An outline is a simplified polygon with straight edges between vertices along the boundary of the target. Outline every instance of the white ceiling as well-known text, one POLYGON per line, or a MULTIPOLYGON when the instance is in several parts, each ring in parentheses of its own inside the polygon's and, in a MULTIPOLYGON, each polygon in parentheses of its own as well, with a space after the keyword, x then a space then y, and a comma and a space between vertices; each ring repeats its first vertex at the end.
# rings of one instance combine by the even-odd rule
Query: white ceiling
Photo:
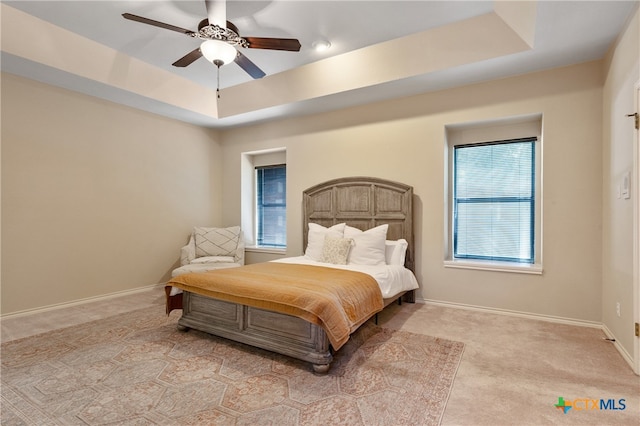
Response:
POLYGON ((364 103, 426 92, 602 58, 637 7, 638 1, 495 2, 489 1, 227 1, 227 19, 237 25, 242 36, 297 38, 303 44, 299 53, 245 48, 242 53, 267 73, 267 77, 254 82, 236 63, 220 68, 221 100, 215 101, 216 67, 202 58, 185 68, 171 67, 172 63, 197 47, 200 41, 179 33, 121 18, 127 12, 195 31, 206 14, 204 1, 169 1, 2 1, 2 70, 204 126, 221 127, 244 125, 257 121, 332 110, 364 103), (332 48, 319 54, 311 46, 318 40, 330 40, 332 48), (92 65, 110 69, 104 75, 83 69, 92 65), (154 88, 143 89, 145 79, 156 82, 154 88), (46 22, 71 32, 53 30, 46 22), (140 81, 135 80, 138 68, 141 73, 140 81), (48 60, 45 53, 58 58, 48 60), (516 2, 515 8, 504 7, 516 2))

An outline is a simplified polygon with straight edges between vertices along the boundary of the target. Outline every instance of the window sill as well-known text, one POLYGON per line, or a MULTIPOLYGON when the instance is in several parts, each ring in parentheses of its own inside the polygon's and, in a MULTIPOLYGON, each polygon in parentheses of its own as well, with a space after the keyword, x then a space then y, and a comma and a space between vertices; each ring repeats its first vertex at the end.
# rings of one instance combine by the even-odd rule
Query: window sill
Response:
POLYGON ((498 272, 504 272, 517 273, 541 275, 543 271, 542 265, 538 264, 520 264, 501 262, 457 260, 445 260, 444 263, 445 268, 471 269, 476 270, 484 270, 498 272))
POLYGON ((265 247, 251 246, 246 246, 245 249, 246 252, 264 253, 282 255, 286 255, 286 248, 265 247))

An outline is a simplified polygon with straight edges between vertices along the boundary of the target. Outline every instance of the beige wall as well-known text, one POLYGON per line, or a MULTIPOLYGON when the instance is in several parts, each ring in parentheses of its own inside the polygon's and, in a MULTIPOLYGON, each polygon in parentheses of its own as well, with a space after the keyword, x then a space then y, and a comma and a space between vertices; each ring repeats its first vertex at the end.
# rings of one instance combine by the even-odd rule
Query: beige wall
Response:
POLYGON ((215 225, 219 222, 222 179, 217 133, 91 97, 2 73, 2 283, 2 314, 38 308, 143 287, 165 281, 179 259, 179 249, 187 240, 191 227, 195 225, 215 225))
POLYGON ((633 355, 634 336, 633 293, 633 205, 638 200, 618 198, 618 189, 625 173, 632 172, 632 187, 638 183, 637 170, 634 171, 634 147, 637 143, 637 133, 634 129, 633 121, 625 115, 637 110, 635 104, 636 86, 640 81, 640 12, 636 12, 628 27, 607 59, 607 73, 603 93, 604 98, 603 123, 603 263, 602 321, 629 354, 633 355), (616 312, 616 303, 620 303, 620 317, 616 312))
POLYGON ((226 180, 223 196, 223 220, 229 222, 240 215, 240 180, 239 169, 241 153, 284 146, 287 152, 288 196, 288 256, 302 253, 302 190, 331 178, 360 175, 376 176, 410 184, 414 187, 415 225, 417 276, 422 286, 417 296, 426 299, 591 321, 601 321, 601 305, 602 135, 602 62, 594 62, 581 65, 370 105, 319 115, 230 130, 223 133, 223 162, 226 180), (444 268, 445 148, 445 125, 539 113, 543 114, 543 240, 544 274, 535 275, 444 268))

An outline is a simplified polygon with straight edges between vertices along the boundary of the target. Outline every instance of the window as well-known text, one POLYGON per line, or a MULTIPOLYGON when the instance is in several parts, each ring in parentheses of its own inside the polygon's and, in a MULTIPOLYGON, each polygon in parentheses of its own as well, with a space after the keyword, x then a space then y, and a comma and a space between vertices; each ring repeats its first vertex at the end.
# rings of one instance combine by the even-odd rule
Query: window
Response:
POLYGON ((257 233, 256 239, 258 247, 286 247, 286 165, 280 165, 256 167, 256 211, 257 233))
POLYGON ((460 145, 454 146, 453 209, 453 258, 525 263, 531 264, 535 263, 535 182, 535 150, 537 138, 530 138, 460 145))
POLYGON ((246 250, 264 253, 282 254, 286 252, 286 168, 287 161, 286 148, 282 147, 248 152, 242 152, 240 156, 240 203, 241 225, 245 235, 246 250))
POLYGON ((542 183, 543 115, 535 113, 488 120, 449 124, 445 128, 446 147, 444 160, 446 169, 445 192, 446 196, 445 213, 444 266, 448 268, 459 268, 534 274, 541 274, 543 270, 542 236, 543 232, 543 192, 542 183))

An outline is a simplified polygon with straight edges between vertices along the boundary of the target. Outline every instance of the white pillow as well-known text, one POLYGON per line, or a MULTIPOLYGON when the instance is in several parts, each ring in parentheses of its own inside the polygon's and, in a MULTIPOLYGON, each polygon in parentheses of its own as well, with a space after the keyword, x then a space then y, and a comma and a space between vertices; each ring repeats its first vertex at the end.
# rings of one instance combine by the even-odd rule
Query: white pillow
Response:
POLYGON ((223 228, 214 228, 194 227, 195 248, 196 258, 208 256, 235 256, 239 241, 241 230, 242 229, 238 226, 223 228))
POLYGON ((388 228, 388 224, 384 224, 366 231, 362 231, 356 228, 348 226, 345 228, 344 237, 353 239, 354 243, 350 251, 348 264, 370 265, 383 265, 386 263, 385 256, 385 246, 386 236, 388 228))
POLYGON ((405 262, 406 255, 406 251, 408 246, 408 242, 404 239, 400 239, 395 241, 387 240, 385 243, 385 260, 387 265, 397 265, 404 266, 405 262))
POLYGON ((345 227, 345 223, 334 225, 329 228, 313 223, 309 223, 308 228, 308 234, 307 245, 305 253, 305 256, 316 261, 322 261, 322 252, 326 235, 335 238, 342 238, 345 227))
POLYGON ((234 257, 232 256, 206 256, 202 257, 196 258, 191 261, 191 264, 215 263, 234 263, 235 261, 234 257))
POLYGON ((327 263, 343 265, 347 264, 348 256, 353 240, 349 238, 337 238, 327 235, 323 246, 322 255, 322 262, 327 263))

